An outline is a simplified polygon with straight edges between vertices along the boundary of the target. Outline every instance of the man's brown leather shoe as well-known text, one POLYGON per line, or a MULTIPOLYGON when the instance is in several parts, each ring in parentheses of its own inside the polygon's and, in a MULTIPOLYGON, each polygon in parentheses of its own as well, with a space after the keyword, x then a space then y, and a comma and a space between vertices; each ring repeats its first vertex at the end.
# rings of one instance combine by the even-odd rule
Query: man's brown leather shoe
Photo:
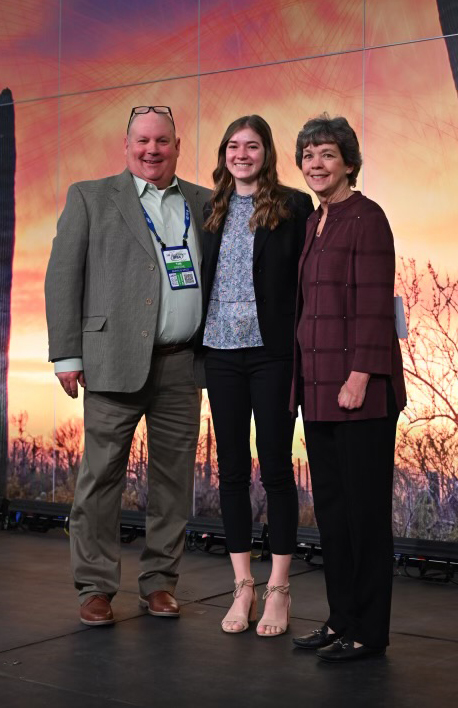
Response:
POLYGON ((155 591, 144 597, 139 596, 139 602, 140 606, 148 610, 148 613, 154 616, 171 617, 179 617, 180 609, 176 600, 168 591, 155 591))
POLYGON ((80 611, 80 619, 83 624, 93 626, 113 624, 115 622, 109 599, 106 595, 91 595, 82 603, 80 611))

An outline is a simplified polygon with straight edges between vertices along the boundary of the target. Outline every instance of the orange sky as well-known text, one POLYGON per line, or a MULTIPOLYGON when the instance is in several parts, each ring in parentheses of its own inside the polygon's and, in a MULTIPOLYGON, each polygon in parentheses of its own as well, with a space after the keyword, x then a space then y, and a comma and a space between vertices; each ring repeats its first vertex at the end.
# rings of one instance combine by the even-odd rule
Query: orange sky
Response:
MULTIPOLYGON (((197 1, 109 3, 74 0, 63 3, 61 60, 58 64, 58 0, 3 0, 0 10, 2 53, 0 63, 3 85, 11 87, 16 101, 17 154, 16 203, 17 224, 13 290, 9 391, 11 414, 27 408, 31 433, 50 434, 54 421, 81 414, 81 402, 72 401, 54 387, 52 368, 47 362, 47 341, 44 313, 43 280, 58 212, 62 209, 68 185, 73 181, 94 178, 121 171, 124 166, 122 139, 131 105, 160 103, 172 106, 182 147, 178 174, 210 186, 217 146, 227 124, 241 114, 257 112, 271 123, 279 155, 280 174, 284 182, 303 189, 303 177, 294 164, 294 145, 297 132, 306 119, 324 110, 347 117, 362 141, 364 165, 358 186, 384 207, 394 231, 397 253, 456 272, 456 176, 458 172, 458 128, 457 97, 445 44, 441 39, 361 51, 363 32, 363 0, 318 0, 285 2, 274 0, 201 1, 200 54, 197 50, 197 1), (328 52, 346 52, 337 55, 245 69, 239 67, 319 55, 328 52), (136 86, 82 93, 122 84, 183 76, 189 77, 136 86), (201 72, 220 72, 195 77, 200 62, 201 72), (155 32, 146 31, 149 15, 155 32), (64 98, 50 98, 60 91, 64 98)), ((436 4, 433 0, 366 0, 366 47, 440 36, 441 32, 436 4)))

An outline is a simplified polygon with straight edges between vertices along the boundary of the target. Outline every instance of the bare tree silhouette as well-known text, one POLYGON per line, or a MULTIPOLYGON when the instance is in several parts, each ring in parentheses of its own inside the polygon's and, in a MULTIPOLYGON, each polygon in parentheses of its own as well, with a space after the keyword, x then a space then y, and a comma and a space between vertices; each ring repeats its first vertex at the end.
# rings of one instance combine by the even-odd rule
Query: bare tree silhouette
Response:
POLYGON ((414 260, 401 259, 401 267, 397 277, 397 292, 403 296, 410 336, 402 342, 404 369, 407 381, 409 404, 405 412, 406 422, 399 426, 396 458, 394 508, 395 529, 398 535, 410 535, 441 540, 457 540, 458 501, 458 280, 446 275, 440 275, 429 261, 425 270, 419 272, 414 260))
POLYGON ((458 429, 458 392, 456 384, 458 377, 458 280, 446 275, 441 277, 431 264, 427 263, 427 270, 419 273, 414 259, 401 259, 402 266, 397 279, 397 290, 403 297, 410 336, 402 342, 404 369, 409 386, 409 404, 407 415, 411 428, 428 423, 439 422, 449 425, 451 430, 456 433, 458 429))

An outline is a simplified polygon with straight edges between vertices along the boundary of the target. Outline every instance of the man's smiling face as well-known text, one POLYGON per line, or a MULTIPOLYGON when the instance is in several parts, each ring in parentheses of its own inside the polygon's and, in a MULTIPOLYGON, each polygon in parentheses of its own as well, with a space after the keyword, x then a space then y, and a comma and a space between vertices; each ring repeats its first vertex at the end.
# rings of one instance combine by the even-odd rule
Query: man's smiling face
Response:
POLYGON ((153 184, 160 189, 164 189, 171 184, 176 171, 177 160, 180 153, 180 140, 176 137, 172 122, 166 115, 157 114, 152 111, 146 114, 137 115, 131 123, 128 134, 125 139, 125 151, 127 167, 133 175, 137 176, 153 184))

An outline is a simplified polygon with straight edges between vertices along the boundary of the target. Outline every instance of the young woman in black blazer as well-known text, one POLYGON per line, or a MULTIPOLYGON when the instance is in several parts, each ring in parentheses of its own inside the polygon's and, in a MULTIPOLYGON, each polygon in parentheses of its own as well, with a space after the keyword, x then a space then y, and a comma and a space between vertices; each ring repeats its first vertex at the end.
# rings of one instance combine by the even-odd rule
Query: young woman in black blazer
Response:
POLYGON ((292 444, 294 422, 288 409, 292 372, 293 340, 298 261, 304 244, 306 219, 313 210, 311 196, 279 185, 276 166, 276 153, 269 125, 259 115, 241 117, 229 125, 218 150, 218 164, 213 174, 214 192, 205 212, 202 271, 203 297, 203 320, 198 343, 206 347, 205 370, 217 445, 221 507, 227 542, 235 575, 234 603, 222 622, 224 632, 241 632, 248 628, 248 620, 256 617, 256 592, 250 570, 252 515, 249 491, 251 478, 250 425, 253 412, 256 426, 256 441, 261 471, 261 479, 267 495, 269 534, 272 557, 272 572, 264 594, 265 610, 256 630, 259 636, 276 636, 287 630, 291 600, 288 581, 291 556, 296 546, 298 515, 298 503, 292 463, 292 444))

